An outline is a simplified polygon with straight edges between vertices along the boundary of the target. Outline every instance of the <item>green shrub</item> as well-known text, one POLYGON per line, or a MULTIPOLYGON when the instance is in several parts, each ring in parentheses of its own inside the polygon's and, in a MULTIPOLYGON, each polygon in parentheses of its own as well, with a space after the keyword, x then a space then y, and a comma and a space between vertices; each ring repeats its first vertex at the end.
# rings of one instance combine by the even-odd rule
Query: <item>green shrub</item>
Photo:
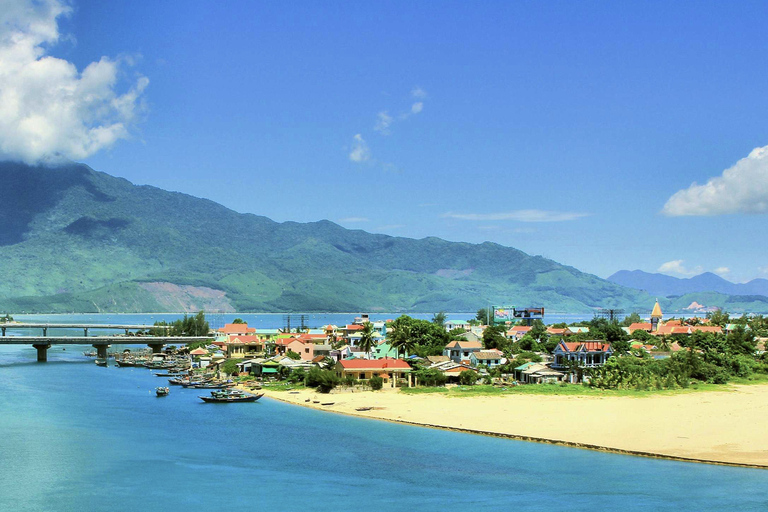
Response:
POLYGON ((384 380, 380 376, 376 375, 372 376, 369 382, 372 389, 373 390, 381 390, 383 386, 384 380))
POLYGON ((478 374, 472 370, 465 370, 459 373, 459 380, 460 384, 465 385, 473 385, 477 382, 478 374))
POLYGON ((307 373, 305 382, 308 387, 316 387, 319 392, 324 393, 328 393, 340 383, 340 379, 333 371, 327 370, 322 370, 318 367, 314 367, 307 373))

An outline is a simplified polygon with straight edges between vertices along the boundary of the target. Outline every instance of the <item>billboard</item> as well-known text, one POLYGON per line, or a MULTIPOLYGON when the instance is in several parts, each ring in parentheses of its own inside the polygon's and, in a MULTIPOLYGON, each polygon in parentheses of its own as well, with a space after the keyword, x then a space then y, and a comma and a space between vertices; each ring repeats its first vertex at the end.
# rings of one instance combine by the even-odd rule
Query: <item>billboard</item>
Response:
POLYGON ((493 306, 493 322, 504 322, 513 320, 515 310, 513 306, 493 306))

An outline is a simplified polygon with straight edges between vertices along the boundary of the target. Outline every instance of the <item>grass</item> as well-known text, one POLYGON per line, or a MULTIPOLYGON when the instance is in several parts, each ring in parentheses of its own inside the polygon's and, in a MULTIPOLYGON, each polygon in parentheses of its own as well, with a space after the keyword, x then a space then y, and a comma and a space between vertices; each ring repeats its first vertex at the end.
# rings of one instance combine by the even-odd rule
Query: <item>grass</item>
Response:
POLYGON ((618 396, 635 397, 646 397, 672 395, 695 392, 708 391, 734 391, 733 385, 747 385, 768 383, 768 375, 756 374, 746 378, 733 378, 729 384, 692 383, 688 388, 636 390, 632 389, 602 389, 576 384, 568 384, 564 385, 556 384, 537 384, 514 386, 494 386, 486 385, 443 387, 431 387, 401 388, 400 392, 407 394, 440 394, 451 397, 494 396, 503 395, 541 395, 614 397, 618 396))

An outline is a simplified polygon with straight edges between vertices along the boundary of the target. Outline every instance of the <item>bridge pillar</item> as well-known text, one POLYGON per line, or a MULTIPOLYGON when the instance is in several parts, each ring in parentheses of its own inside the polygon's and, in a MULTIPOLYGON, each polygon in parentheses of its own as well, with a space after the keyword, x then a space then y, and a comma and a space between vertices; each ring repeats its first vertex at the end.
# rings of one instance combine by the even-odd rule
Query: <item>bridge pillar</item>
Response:
POLYGON ((154 353, 160 353, 162 352, 163 344, 149 344, 148 346, 151 348, 153 354, 154 353))
POLYGON ((47 343, 44 344, 34 344, 33 347, 37 349, 37 362, 47 362, 47 350, 51 345, 47 343))
POLYGON ((109 345, 93 345, 93 347, 97 349, 97 357, 103 359, 107 359, 108 353, 108 349, 109 345))
POLYGON ((2 327, 2 336, 5 336, 6 334, 6 327, 2 327))
POLYGON ((88 329, 86 326, 84 329, 84 336, 87 337, 88 335, 88 329))
POLYGON ((47 327, 43 327, 43 336, 46 337, 47 335, 47 327))

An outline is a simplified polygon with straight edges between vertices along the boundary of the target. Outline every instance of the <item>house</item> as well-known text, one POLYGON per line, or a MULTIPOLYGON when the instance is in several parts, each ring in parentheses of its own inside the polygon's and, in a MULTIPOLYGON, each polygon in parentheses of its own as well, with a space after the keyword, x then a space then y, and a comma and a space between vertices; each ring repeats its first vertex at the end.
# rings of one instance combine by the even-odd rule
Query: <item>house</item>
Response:
POLYGON ((580 334, 589 333, 589 327, 579 326, 569 326, 566 333, 567 335, 580 334))
POLYGON ((442 355, 437 355, 439 356, 427 356, 426 358, 428 362, 432 365, 445 362, 450 361, 450 357, 442 355))
POLYGON ((252 335, 256 333, 256 329, 248 327, 247 323, 228 323, 223 327, 218 329, 218 332, 224 335, 232 335, 239 336, 252 335))
POLYGON ((567 368, 570 360, 576 363, 581 367, 594 367, 603 365, 613 353, 611 345, 602 341, 568 342, 560 341, 555 349, 553 353, 555 360, 551 367, 556 368, 567 368))
POLYGON ((457 381, 462 371, 475 370, 468 362, 456 362, 451 360, 433 364, 427 368, 440 371, 450 381, 457 381))
POLYGON ((469 359, 472 366, 484 365, 490 368, 492 368, 500 365, 505 359, 502 352, 493 348, 492 350, 483 350, 471 353, 469 359))
POLYGON ((411 368, 404 360, 386 358, 385 359, 371 360, 361 359, 341 360, 336 363, 335 370, 336 374, 341 378, 349 376, 359 379, 371 379, 375 374, 393 385, 395 380, 399 378, 404 378, 407 374, 411 372, 411 368))
POLYGON ((649 322, 636 322, 631 324, 628 328, 629 334, 630 334, 637 330, 640 330, 651 333, 652 329, 652 324, 649 322))
POLYGON ((541 363, 529 362, 515 368, 515 379, 521 382, 533 384, 552 383, 559 382, 565 379, 565 374, 553 369, 549 366, 541 363))
POLYGON ((553 336, 565 336, 567 333, 567 328, 561 328, 547 327, 546 331, 548 335, 553 336))
POLYGON ((386 340, 382 340, 373 348, 372 355, 373 359, 394 358, 397 356, 403 354, 398 354, 396 349, 392 348, 390 344, 386 340))
POLYGON ((315 345, 311 343, 306 343, 298 339, 294 339, 285 346, 285 353, 292 352, 299 354, 299 355, 303 361, 311 361, 314 357, 314 351, 315 345))
POLYGON ((519 340, 532 329, 532 326, 515 325, 517 326, 514 326, 506 332, 506 337, 515 340, 519 340))
POLYGON ((243 335, 241 336, 230 336, 224 347, 227 358, 247 358, 262 357, 265 353, 265 341, 254 335, 243 335))
POLYGON ((443 353, 443 355, 448 356, 451 360, 455 362, 468 361, 471 353, 482 350, 482 344, 478 342, 462 341, 452 341, 445 346, 443 353))
POLYGON ((466 331, 470 330, 471 326, 470 321, 462 320, 449 320, 444 323, 445 330, 449 332, 455 329, 461 329, 466 331))

